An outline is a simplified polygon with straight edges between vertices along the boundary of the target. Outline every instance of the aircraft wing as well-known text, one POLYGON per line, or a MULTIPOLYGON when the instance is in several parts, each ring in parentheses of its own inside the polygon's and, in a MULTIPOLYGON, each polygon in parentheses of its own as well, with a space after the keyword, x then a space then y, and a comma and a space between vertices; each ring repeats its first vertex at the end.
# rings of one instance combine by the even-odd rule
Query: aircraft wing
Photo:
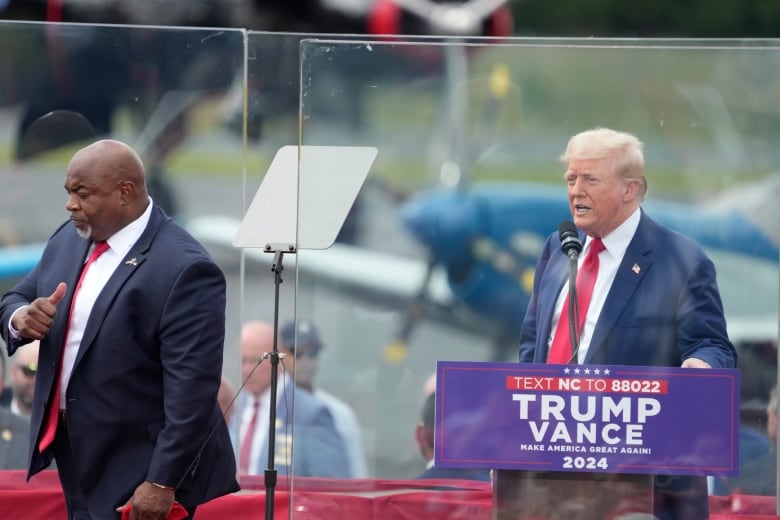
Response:
MULTIPOLYGON (((388 299, 408 301, 416 296, 423 282, 427 268, 424 260, 372 251, 366 248, 337 243, 325 250, 303 250, 297 254, 297 264, 300 272, 305 275, 315 275, 324 279, 330 279, 358 289, 362 288, 383 295, 388 299)), ((192 219, 187 223, 188 230, 206 246, 235 249, 232 242, 240 224, 238 220, 223 216, 205 216, 192 219)), ((453 299, 442 268, 437 268, 429 283, 429 297, 442 306, 451 305, 453 299)), ((244 248, 247 258, 270 266, 274 256, 260 248, 244 248)))
MULTIPOLYGON (((297 260, 299 275, 303 277, 314 276, 319 281, 329 281, 366 299, 403 307, 419 297, 427 266, 424 259, 407 257, 374 251, 361 247, 337 243, 327 250, 306 250, 299 252, 297 260)), ((778 265, 763 258, 711 248, 705 248, 717 269, 720 291, 724 304, 730 336, 735 343, 771 340, 777 342, 778 306, 777 295, 778 265)), ((426 308, 429 317, 443 320, 459 327, 492 334, 494 324, 470 310, 455 298, 449 286, 445 270, 436 266, 427 287, 426 308)), ((218 255, 219 251, 233 253, 237 249, 231 244, 239 225, 239 220, 217 215, 194 218, 186 226, 194 236, 218 255)), ((246 259, 270 265, 274 256, 258 248, 246 248, 246 259)))

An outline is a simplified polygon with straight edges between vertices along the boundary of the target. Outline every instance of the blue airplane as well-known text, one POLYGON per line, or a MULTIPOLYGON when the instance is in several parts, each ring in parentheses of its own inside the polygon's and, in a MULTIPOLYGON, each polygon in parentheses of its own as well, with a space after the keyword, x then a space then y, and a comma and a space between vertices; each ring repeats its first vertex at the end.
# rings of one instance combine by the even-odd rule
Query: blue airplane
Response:
MULTIPOLYGON (((398 334, 388 342, 384 355, 387 362, 402 363, 416 326, 422 320, 434 320, 459 329, 481 334, 493 342, 492 360, 513 360, 520 328, 533 285, 534 270, 545 239, 564 220, 571 220, 564 187, 524 182, 475 183, 468 189, 442 189, 427 191, 405 201, 398 211, 404 226, 427 252, 427 259, 374 250, 363 245, 337 242, 325 251, 307 251, 297 259, 297 268, 303 275, 315 277, 321 283, 333 282, 338 291, 351 291, 356 297, 402 311, 398 334)), ((742 211, 723 202, 704 207, 648 199, 642 206, 655 219, 701 243, 717 266, 719 286, 726 310, 730 334, 735 341, 776 342, 778 315, 778 240, 742 211)), ((231 248, 239 222, 226 216, 204 216, 188 221, 188 229, 207 245, 231 248)), ((245 249, 248 260, 269 263, 271 256, 257 249, 245 249)), ((766 197, 774 188, 759 185, 755 191, 766 197)), ((736 199, 750 205, 750 197, 739 193, 736 199)), ((777 220, 770 217, 769 228, 777 220)), ((752 204, 766 209, 767 204, 752 204)))

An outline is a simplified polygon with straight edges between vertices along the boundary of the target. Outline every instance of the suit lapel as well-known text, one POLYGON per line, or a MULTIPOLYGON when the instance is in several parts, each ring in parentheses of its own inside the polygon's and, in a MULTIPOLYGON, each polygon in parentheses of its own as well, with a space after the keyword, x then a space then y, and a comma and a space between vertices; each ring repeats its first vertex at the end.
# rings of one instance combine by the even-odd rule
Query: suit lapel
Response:
POLYGON ((117 295, 120 290, 135 272, 144 262, 155 237, 164 219, 164 215, 159 208, 154 207, 146 228, 139 239, 131 248, 125 257, 121 260, 116 269, 99 294, 91 310, 74 364, 73 371, 75 372, 81 360, 90 348, 104 321, 105 316, 110 310, 117 295))
POLYGON ((637 230, 628 247, 620 264, 610 289, 605 303, 599 315, 589 347, 585 362, 589 362, 593 359, 596 352, 603 348, 606 340, 626 307, 635 294, 642 280, 652 265, 652 256, 653 244, 651 228, 653 224, 643 211, 637 230))

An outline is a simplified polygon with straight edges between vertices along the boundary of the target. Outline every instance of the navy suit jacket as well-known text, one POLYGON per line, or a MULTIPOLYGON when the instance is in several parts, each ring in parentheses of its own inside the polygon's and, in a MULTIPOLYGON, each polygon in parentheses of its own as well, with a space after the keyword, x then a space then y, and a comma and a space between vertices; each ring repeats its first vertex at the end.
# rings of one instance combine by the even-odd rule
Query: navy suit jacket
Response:
MULTIPOLYGON (((274 466, 280 476, 298 476, 340 478, 350 478, 351 469, 346 449, 328 407, 320 399, 303 389, 296 387, 293 400, 293 384, 288 382, 278 397, 275 434, 274 466), (290 463, 292 463, 292 473, 290 473, 290 463), (295 442, 293 448, 293 433, 295 442)), ((231 420, 231 436, 237 451, 241 417, 249 403, 248 395, 244 394, 237 401, 238 406, 231 420)), ((257 465, 249 472, 253 474, 263 474, 268 465, 268 434, 264 431, 265 441, 261 449, 257 465)))
POLYGON ((0 470, 17 469, 24 469, 27 465, 26 449, 28 444, 29 432, 29 420, 25 417, 19 416, 5 408, 0 408, 0 470))
MULTIPOLYGON (((125 503, 142 480, 177 486, 176 499, 188 508, 238 489, 234 459, 228 431, 216 400, 223 358, 226 295, 224 274, 195 240, 155 205, 146 229, 119 265, 96 299, 87 323, 66 392, 69 441, 80 472, 80 484, 92 515, 102 519, 116 516, 115 508, 125 503)), ((39 297, 51 295, 60 281, 69 285, 49 333, 41 340, 31 425, 29 478, 50 464, 53 450, 39 451, 38 442, 46 410, 58 373, 73 291, 90 243, 78 236, 72 223, 66 222, 51 236, 36 267, 0 301, 0 327, 10 355, 28 340, 12 338, 8 326, 13 311, 39 297)))
MULTIPOLYGON (((680 366, 686 358, 695 357, 707 362, 714 368, 735 368, 736 352, 728 337, 722 303, 716 283, 715 267, 698 244, 686 237, 658 224, 642 211, 638 228, 625 253, 596 324, 584 363, 599 364, 660 366, 680 366)), ((562 252, 557 232, 548 237, 536 270, 533 292, 522 327, 519 354, 520 362, 546 363, 548 343, 556 300, 568 276, 568 257, 562 252)))

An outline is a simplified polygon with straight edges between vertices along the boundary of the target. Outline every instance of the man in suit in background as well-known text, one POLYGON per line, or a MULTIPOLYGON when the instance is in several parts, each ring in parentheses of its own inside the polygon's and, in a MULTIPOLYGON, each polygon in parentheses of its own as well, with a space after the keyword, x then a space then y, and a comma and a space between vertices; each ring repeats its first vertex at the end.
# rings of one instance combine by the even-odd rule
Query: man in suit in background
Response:
MULTIPOLYGON (((279 340, 277 346, 281 359, 278 367, 274 457, 274 467, 280 476, 299 476, 348 478, 350 474, 349 458, 331 413, 325 404, 310 393, 299 388, 293 394, 295 361, 294 350, 279 340), (293 441, 293 420, 295 437, 293 441)), ((230 427, 239 463, 239 473, 244 474, 263 474, 268 465, 268 445, 269 415, 271 399, 271 364, 267 355, 273 351, 274 329, 270 324, 260 321, 249 321, 243 326, 241 336, 241 372, 247 393, 242 393, 238 398, 230 427)))
MULTIPOLYGON (((568 166, 564 175, 572 217, 584 245, 581 258, 585 258, 591 248, 599 248, 597 274, 589 306, 581 311, 585 324, 578 330, 579 344, 572 347, 567 326, 563 336, 565 341, 562 358, 581 364, 676 366, 691 368, 735 368, 736 352, 728 336, 714 265, 696 242, 658 224, 640 207, 647 190, 641 142, 632 134, 597 127, 571 137, 562 159, 568 166)), ((552 353, 559 318, 565 314, 569 258, 562 250, 558 232, 548 237, 536 268, 533 291, 522 327, 519 354, 520 362, 549 363, 548 353, 552 353)), ((706 478, 666 478, 664 488, 656 483, 655 509, 658 518, 695 520, 709 518, 706 478)))
POLYGON ((37 371, 37 367, 39 350, 39 341, 36 340, 18 349, 11 364, 10 377, 12 392, 12 399, 10 405, 10 410, 15 414, 20 415, 29 419, 32 412, 34 393, 34 388, 37 371))
POLYGON ((769 401, 766 408, 766 432, 770 447, 769 451, 743 465, 740 459, 740 475, 726 482, 728 493, 736 493, 750 495, 774 496, 777 491, 777 453, 778 417, 777 413, 778 407, 778 394, 777 385, 770 390, 769 401))
POLYGON ((0 469, 4 470, 15 469, 25 469, 27 466, 27 451, 30 427, 28 419, 17 415, 4 408, 0 408, 0 469))
POLYGON ((221 382, 217 397, 219 405, 224 417, 226 423, 229 424, 231 420, 233 411, 233 407, 235 396, 235 390, 231 382, 223 375, 221 379, 221 382))
MULTIPOLYGON (((27 467, 27 451, 29 432, 29 420, 11 412, 7 405, 0 405, 0 469, 23 469, 27 467)), ((5 355, 0 351, 0 390, 4 389, 5 355)), ((12 395, 9 390, 8 395, 12 395)))
POLYGON ((297 324, 292 320, 284 324, 280 330, 280 341, 284 347, 294 353, 295 361, 295 384, 299 387, 305 389, 326 404, 333 417, 336 428, 341 436, 350 461, 350 478, 366 478, 368 474, 361 427, 354 411, 348 404, 330 393, 315 385, 315 381, 319 367, 319 356, 324 347, 319 331, 309 320, 298 320, 297 324))
POLYGON ((461 479, 485 481, 490 481, 490 474, 489 470, 435 467, 434 462, 435 415, 435 392, 425 394, 424 402, 421 413, 421 421, 415 427, 415 438, 421 455, 426 464, 426 469, 415 478, 419 479, 461 479))
POLYGON ((68 164, 65 181, 70 219, 59 227, 50 238, 36 267, 0 300, 0 329, 11 356, 23 345, 40 339, 39 361, 31 423, 29 478, 56 460, 70 519, 117 519, 119 512, 131 508, 129 518, 164 518, 174 508, 184 507, 191 516, 197 505, 238 489, 229 435, 217 402, 223 356, 226 296, 224 275, 203 248, 155 204, 146 192, 144 167, 138 155, 125 143, 104 139, 79 150, 68 164))
POLYGON ((6 369, 6 361, 4 353, 0 351, 0 408, 9 408, 12 398, 12 389, 5 385, 6 369))

